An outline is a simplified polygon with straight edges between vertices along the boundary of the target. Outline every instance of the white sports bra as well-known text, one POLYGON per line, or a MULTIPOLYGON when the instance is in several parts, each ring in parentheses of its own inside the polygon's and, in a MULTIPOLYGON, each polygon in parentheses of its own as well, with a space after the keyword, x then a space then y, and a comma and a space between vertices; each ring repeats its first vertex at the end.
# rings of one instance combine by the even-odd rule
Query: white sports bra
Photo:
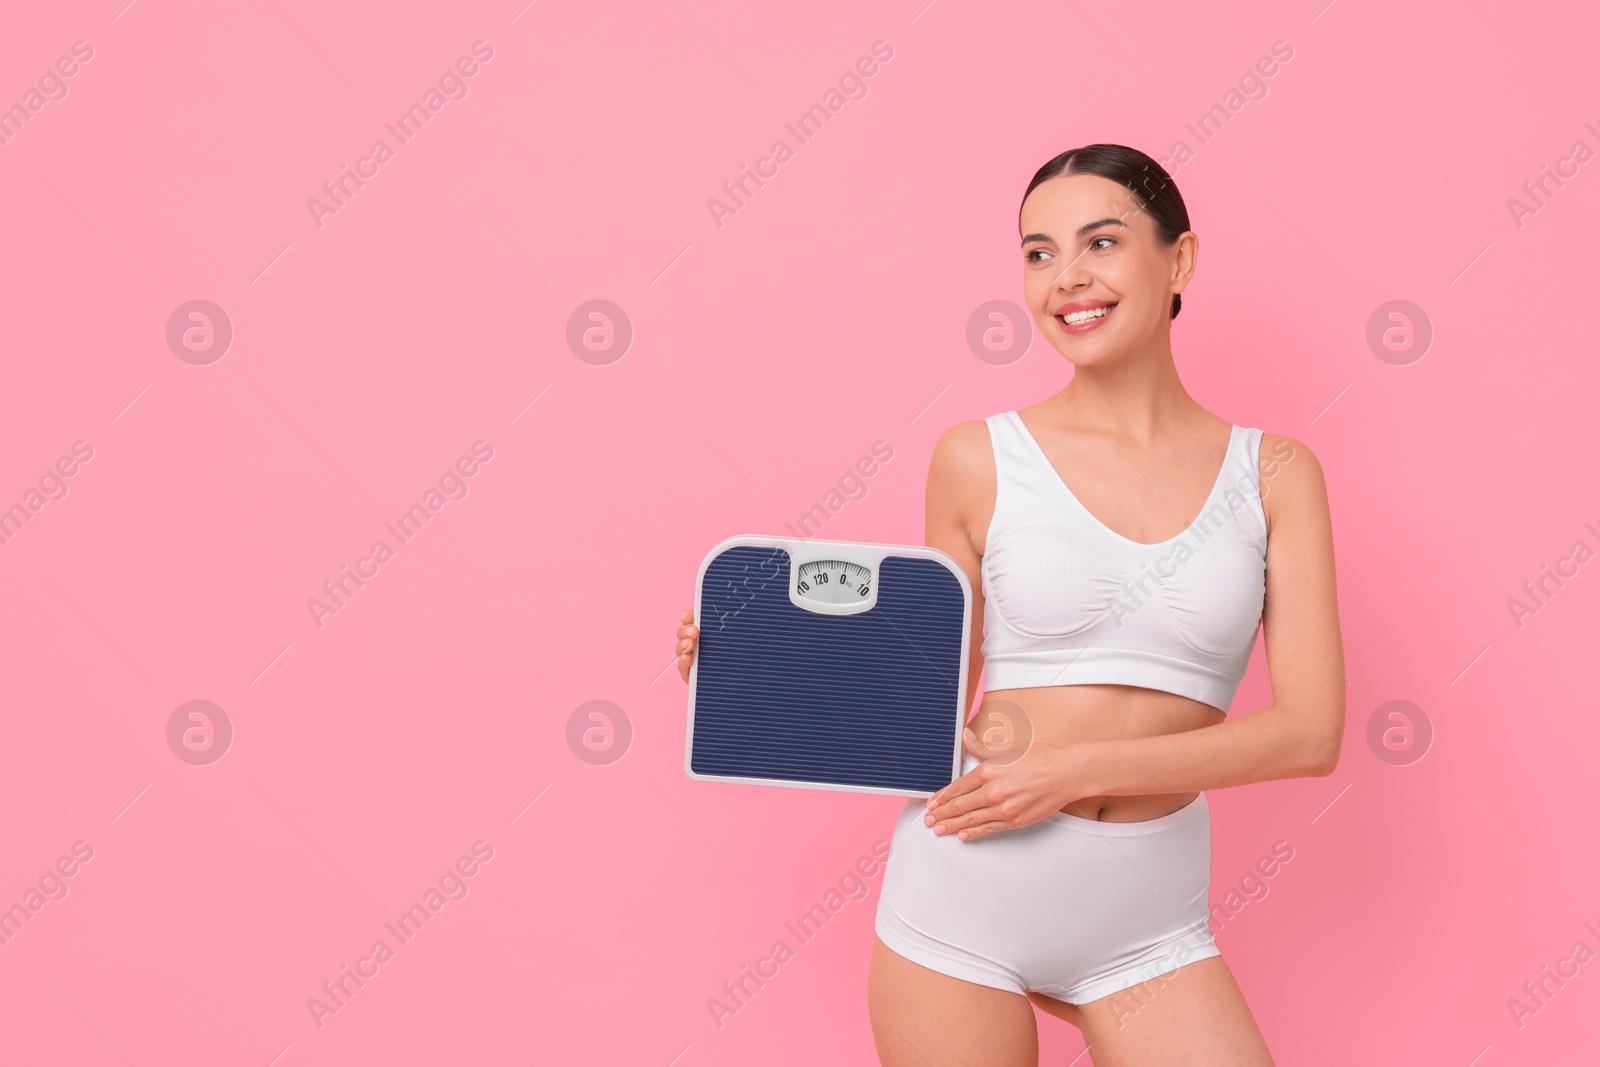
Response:
POLYGON ((1263 613, 1267 535, 1259 481, 1260 430, 1233 425, 1222 469, 1200 514, 1180 535, 1153 545, 1133 541, 1107 528, 1074 496, 1014 410, 987 417, 997 473, 996 501, 980 566, 985 600, 982 649, 986 691, 1079 684, 1124 684, 1175 693, 1226 711, 1244 675, 1263 613))

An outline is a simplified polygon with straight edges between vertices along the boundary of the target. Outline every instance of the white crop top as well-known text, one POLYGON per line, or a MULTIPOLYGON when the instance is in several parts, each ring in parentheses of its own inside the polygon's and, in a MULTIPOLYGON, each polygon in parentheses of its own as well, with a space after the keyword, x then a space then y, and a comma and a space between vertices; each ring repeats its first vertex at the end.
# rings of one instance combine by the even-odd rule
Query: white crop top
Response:
POLYGON ((1079 684, 1120 684, 1172 692, 1227 711, 1245 671, 1263 613, 1267 535, 1259 482, 1260 430, 1233 425, 1222 469, 1199 516, 1179 535, 1154 545, 1135 542, 1107 528, 1074 496, 1014 410, 987 417, 997 473, 996 502, 980 566, 985 602, 982 645, 986 691, 1079 684))

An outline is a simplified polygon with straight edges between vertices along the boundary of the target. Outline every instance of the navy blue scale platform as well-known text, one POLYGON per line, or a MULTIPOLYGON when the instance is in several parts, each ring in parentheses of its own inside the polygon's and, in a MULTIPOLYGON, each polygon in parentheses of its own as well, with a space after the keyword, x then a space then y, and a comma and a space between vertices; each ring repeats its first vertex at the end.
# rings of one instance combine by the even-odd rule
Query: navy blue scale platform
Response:
POLYGON ((925 797, 953 780, 959 772, 965 704, 971 594, 968 578, 948 555, 928 547, 749 536, 726 539, 706 556, 697 579, 694 620, 701 630, 690 682, 686 772, 697 779, 925 797))

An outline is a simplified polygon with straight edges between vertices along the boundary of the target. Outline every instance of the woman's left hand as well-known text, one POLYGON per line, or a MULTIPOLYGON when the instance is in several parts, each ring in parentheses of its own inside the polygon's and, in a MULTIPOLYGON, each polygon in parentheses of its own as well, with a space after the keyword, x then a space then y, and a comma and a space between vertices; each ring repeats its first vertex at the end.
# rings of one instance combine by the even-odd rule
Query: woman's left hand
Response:
POLYGON ((1032 741, 1018 758, 1008 751, 999 759, 990 759, 1004 750, 987 747, 969 728, 962 729, 966 749, 985 761, 928 798, 924 821, 940 834, 951 834, 968 841, 1001 831, 1028 826, 1042 820, 1067 804, 1093 794, 1086 777, 1086 743, 1060 747, 1032 741))

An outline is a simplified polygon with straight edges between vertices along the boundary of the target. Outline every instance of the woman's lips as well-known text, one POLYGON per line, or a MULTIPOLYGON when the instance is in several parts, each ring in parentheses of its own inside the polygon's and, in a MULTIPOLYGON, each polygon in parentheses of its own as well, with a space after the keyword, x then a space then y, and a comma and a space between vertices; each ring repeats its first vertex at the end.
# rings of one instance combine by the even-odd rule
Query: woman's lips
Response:
POLYGON ((1118 304, 1112 304, 1107 306, 1104 312, 1083 322, 1072 324, 1067 323, 1062 316, 1055 316, 1063 331, 1070 334, 1080 334, 1088 332, 1097 328, 1110 318, 1118 304))

